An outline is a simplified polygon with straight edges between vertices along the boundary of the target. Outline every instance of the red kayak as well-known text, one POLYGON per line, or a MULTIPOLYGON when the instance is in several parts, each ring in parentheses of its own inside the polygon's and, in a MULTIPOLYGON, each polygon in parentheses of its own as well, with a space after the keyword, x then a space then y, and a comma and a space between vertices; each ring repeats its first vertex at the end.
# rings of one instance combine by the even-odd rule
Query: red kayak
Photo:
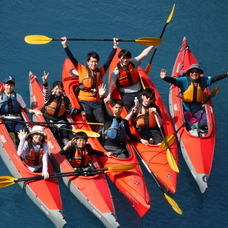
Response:
MULTIPOLYGON (((181 151, 186 162, 202 193, 204 193, 208 187, 208 182, 209 176, 211 172, 214 154, 216 137, 216 126, 214 114, 213 107, 211 100, 209 100, 205 105, 205 109, 207 116, 208 127, 208 131, 205 135, 197 136, 193 135, 189 132, 185 126, 180 129, 177 134, 179 139, 181 151)), ((191 64, 199 64, 189 48, 186 38, 184 37, 173 68, 172 77, 177 78, 183 76, 183 73, 187 71, 191 64)), ((185 122, 183 113, 182 102, 178 95, 180 94, 180 88, 171 85, 169 92, 169 103, 170 113, 173 119, 176 130, 178 130, 185 122)), ((207 87, 204 92, 205 92, 205 97, 211 93, 207 87)))
MULTIPOLYGON (((106 227, 115 228, 119 226, 119 224, 117 221, 114 207, 111 194, 109 189, 107 181, 104 174, 97 174, 93 176, 77 176, 63 177, 64 183, 83 205, 87 207, 106 227)), ((62 173, 75 171, 69 162, 64 155, 60 155, 59 153, 61 149, 53 134, 49 128, 44 128, 47 135, 47 139, 50 150, 51 156, 54 158, 53 161, 62 173)), ((42 91, 42 87, 39 83, 35 75, 30 72, 29 78, 30 90, 30 97, 33 108, 41 109, 44 105, 44 101, 42 91)), ((101 167, 97 158, 93 154, 92 160, 95 167, 99 169, 101 167)), ((35 116, 35 121, 40 122, 45 122, 44 116, 38 115, 40 116, 35 116)), ((72 122, 74 121, 70 118, 67 118, 72 122)), ((74 128, 74 124, 72 127, 74 128)))
MULTIPOLYGON (((45 180, 43 179, 35 181, 32 180, 24 182, 24 181, 18 183, 20 186, 30 198, 50 220, 54 223, 57 228, 62 228, 66 223, 62 210, 62 203, 60 191, 58 183, 56 178, 50 178, 45 180)), ((42 173, 35 173, 30 171, 24 164, 18 155, 14 144, 11 139, 5 126, 3 121, 0 125, 0 144, 1 142, 0 150, 0 154, 3 161, 12 175, 16 178, 21 178, 34 177, 42 173)), ((21 113, 24 119, 23 121, 30 122, 30 120, 23 110, 21 113)), ((50 174, 54 173, 54 169, 49 161, 49 172, 50 174)))
MULTIPOLYGON (((166 157, 166 153, 167 153, 166 149, 161 149, 158 145, 154 145, 146 146, 140 142, 132 142, 133 146, 134 146, 135 150, 150 173, 152 174, 153 178, 157 181, 163 186, 163 190, 167 192, 175 193, 177 185, 177 178, 178 174, 170 168, 166 157)), ((164 137, 173 133, 174 129, 171 119, 163 101, 159 93, 154 84, 150 78, 140 66, 138 70, 142 82, 145 88, 149 87, 154 89, 155 93, 156 101, 156 105, 160 108, 161 116, 164 121, 163 126, 164 137)), ((169 148, 170 151, 175 159, 176 165, 178 162, 178 150, 177 141, 175 140, 169 148)), ((111 74, 116 67, 118 62, 119 62, 118 58, 118 54, 121 49, 118 49, 114 58, 110 66, 110 71, 109 78, 111 74)), ((112 99, 122 99, 119 90, 115 85, 112 95, 112 99)), ((140 137, 136 129, 130 121, 130 126, 132 134, 136 135, 140 137)), ((123 109, 122 116, 123 118, 128 114, 125 108, 123 109)))
MULTIPOLYGON (((102 166, 107 168, 112 166, 124 164, 128 164, 137 163, 137 166, 133 169, 129 171, 121 172, 112 172, 107 174, 110 179, 115 185, 130 202, 134 207, 140 216, 144 216, 151 207, 150 197, 148 191, 144 177, 137 158, 134 152, 134 150, 130 143, 127 140, 126 143, 128 149, 129 157, 125 159, 119 159, 121 158, 103 156, 98 158, 101 162, 102 166)), ((77 72, 69 59, 66 59, 63 66, 62 75, 62 81, 64 85, 64 89, 72 104, 76 108, 80 108, 77 98, 74 93, 74 88, 78 85, 78 81, 77 72)), ((82 119, 80 115, 74 116, 74 121, 80 123, 84 122, 86 124, 77 125, 75 126, 79 129, 87 130, 91 130, 90 125, 86 123, 86 120, 82 119)), ((105 153, 105 150, 97 138, 90 138, 89 142, 92 147, 97 150, 104 151, 105 153)))

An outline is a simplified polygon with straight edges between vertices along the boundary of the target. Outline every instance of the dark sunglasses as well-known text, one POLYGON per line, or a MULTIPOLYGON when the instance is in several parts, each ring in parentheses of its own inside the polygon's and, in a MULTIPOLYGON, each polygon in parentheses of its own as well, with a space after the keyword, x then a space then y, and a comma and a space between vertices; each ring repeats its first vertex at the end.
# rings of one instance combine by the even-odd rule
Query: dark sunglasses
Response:
POLYGON ((200 72, 196 70, 194 71, 190 71, 190 73, 198 73, 200 72))
POLYGON ((147 100, 149 98, 151 100, 155 100, 155 97, 152 98, 148 96, 148 98, 146 95, 147 100))

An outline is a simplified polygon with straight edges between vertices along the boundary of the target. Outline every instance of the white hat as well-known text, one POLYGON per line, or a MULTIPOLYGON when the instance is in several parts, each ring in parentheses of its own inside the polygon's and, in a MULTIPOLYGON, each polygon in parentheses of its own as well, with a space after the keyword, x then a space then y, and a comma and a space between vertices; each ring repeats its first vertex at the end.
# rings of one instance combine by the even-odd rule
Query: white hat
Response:
POLYGON ((27 136, 28 137, 34 134, 39 134, 43 135, 46 140, 47 136, 45 132, 44 131, 44 127, 37 125, 35 125, 27 136))

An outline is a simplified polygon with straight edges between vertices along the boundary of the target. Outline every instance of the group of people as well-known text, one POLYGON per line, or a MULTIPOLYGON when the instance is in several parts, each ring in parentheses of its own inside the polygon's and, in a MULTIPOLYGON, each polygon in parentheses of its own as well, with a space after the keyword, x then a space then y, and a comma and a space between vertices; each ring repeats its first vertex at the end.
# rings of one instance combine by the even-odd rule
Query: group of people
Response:
MULTIPOLYGON (((121 50, 118 55, 119 62, 114 70, 112 74, 107 96, 105 97, 106 88, 103 82, 103 78, 116 52, 118 45, 118 38, 113 38, 113 48, 106 62, 102 67, 98 67, 99 61, 99 55, 95 52, 88 53, 87 58, 87 66, 81 65, 73 55, 68 46, 66 37, 62 37, 61 40, 62 45, 67 55, 73 64, 79 75, 79 85, 75 90, 75 94, 78 98, 82 109, 74 109, 64 92, 63 83, 59 81, 54 82, 52 88, 48 87, 48 77, 49 73, 44 72, 42 79, 43 84, 44 106, 41 111, 27 108, 23 99, 19 94, 14 92, 15 83, 15 79, 9 75, 3 82, 3 87, 0 98, 0 111, 1 117, 15 145, 18 145, 17 153, 30 170, 36 172, 42 172, 43 177, 48 179, 48 148, 45 140, 47 136, 42 126, 35 126, 29 133, 20 113, 20 109, 24 109, 25 112, 37 115, 43 115, 61 146, 60 154, 65 155, 76 170, 90 165, 90 155, 95 154, 102 156, 113 156, 125 159, 128 155, 124 141, 127 136, 133 141, 140 142, 146 145, 150 143, 159 145, 163 139, 161 129, 163 122, 162 115, 159 108, 156 104, 156 99, 154 91, 152 88, 143 89, 137 69, 143 59, 152 51, 154 47, 150 46, 143 50, 141 54, 133 59, 129 50, 121 50), (84 132, 80 132, 74 135, 69 131, 70 125, 67 121, 67 115, 81 115, 87 118, 88 122, 95 122, 104 123, 103 127, 99 129, 102 143, 107 151, 106 153, 94 150, 91 146, 87 144, 87 136, 84 132), (114 86, 117 86, 122 96, 122 100, 116 99, 112 99, 112 93, 114 86), (139 133, 140 138, 130 133, 128 121, 131 120, 139 133), (128 110, 128 114, 125 119, 120 116, 124 106, 128 110), (112 108, 111 112, 107 107, 106 102, 110 102, 112 108), (135 98, 140 100, 139 104, 134 103, 135 98)), ((207 127, 206 115, 203 109, 199 109, 200 105, 204 99, 204 89, 219 80, 227 77, 227 72, 213 77, 199 77, 204 71, 196 64, 192 64, 184 76, 179 78, 166 77, 167 70, 161 70, 160 77, 165 81, 173 84, 181 89, 181 97, 185 113, 193 113, 199 123, 199 127, 207 127)))

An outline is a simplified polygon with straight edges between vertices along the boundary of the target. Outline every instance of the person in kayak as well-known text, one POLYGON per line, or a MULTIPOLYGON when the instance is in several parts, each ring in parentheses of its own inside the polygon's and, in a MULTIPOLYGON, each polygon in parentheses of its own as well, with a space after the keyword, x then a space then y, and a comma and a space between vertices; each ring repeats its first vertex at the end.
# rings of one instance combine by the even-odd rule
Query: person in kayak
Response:
POLYGON ((104 123, 104 115, 100 103, 100 99, 98 93, 98 87, 102 82, 104 76, 116 52, 118 45, 118 39, 113 37, 114 46, 107 60, 103 66, 98 69, 99 59, 99 55, 95 52, 89 52, 87 55, 87 67, 78 62, 69 49, 67 45, 67 38, 62 36, 62 45, 67 55, 70 59, 73 64, 79 75, 79 86, 75 90, 76 96, 78 96, 79 101, 83 109, 86 113, 86 115, 88 122, 92 122, 96 121, 100 123, 104 123))
POLYGON ((84 117, 86 115, 85 111, 78 109, 72 108, 72 106, 69 99, 64 93, 63 83, 60 81, 55 81, 51 89, 48 85, 48 77, 49 73, 44 72, 44 74, 42 77, 43 86, 44 106, 42 110, 44 117, 47 122, 53 123, 53 125, 49 125, 55 137, 59 143, 61 147, 62 147, 67 144, 67 143, 73 136, 71 131, 68 131, 71 129, 69 124, 68 123, 66 116, 67 115, 74 116, 72 115, 80 114, 84 117))
POLYGON ((190 125, 189 128, 194 127, 194 125, 197 121, 197 128, 200 128, 206 131, 207 127, 207 120, 205 111, 203 110, 202 103, 205 97, 204 94, 204 89, 208 87, 213 83, 218 81, 228 76, 228 72, 211 77, 212 76, 206 76, 200 77, 204 72, 198 64, 192 64, 186 72, 183 77, 175 78, 166 76, 167 72, 165 69, 161 69, 160 78, 167 82, 172 84, 180 88, 181 92, 181 97, 185 114, 188 120, 191 115, 191 113, 195 113, 192 117, 191 121, 188 121, 190 125), (190 116, 189 115, 190 112, 190 116))
POLYGON ((27 131, 21 130, 18 132, 18 136, 20 140, 17 152, 18 156, 20 156, 22 160, 30 171, 35 172, 41 172, 45 179, 49 178, 48 167, 48 148, 47 144, 45 140, 47 137, 46 133, 44 131, 44 127, 35 125, 32 129, 30 133, 25 132, 27 131))
POLYGON ((91 155, 94 154, 101 156, 108 156, 108 157, 112 156, 112 153, 110 152, 105 153, 97 150, 92 149, 92 147, 88 144, 87 143, 88 137, 86 133, 84 132, 77 132, 72 140, 69 141, 62 149, 59 153, 62 155, 65 155, 73 167, 73 168, 77 169, 81 169, 85 170, 89 168, 89 167, 93 167, 90 169, 94 169, 91 161, 91 155))
POLYGON ((160 109, 159 108, 155 103, 156 97, 155 99, 155 94, 154 90, 150 88, 147 88, 143 90, 141 98, 142 100, 143 101, 139 104, 135 104, 135 105, 128 114, 128 115, 124 118, 128 120, 132 120, 132 121, 141 137, 148 140, 150 142, 149 143, 157 145, 160 144, 163 139, 161 133, 159 129, 162 125, 163 124, 163 120, 161 117, 160 109))
POLYGON ((143 89, 141 83, 139 74, 137 70, 138 66, 140 65, 142 60, 153 50, 154 46, 149 46, 141 52, 138 56, 131 59, 131 52, 125 49, 121 50, 118 55, 119 61, 119 62, 114 70, 111 75, 111 81, 109 85, 107 97, 103 100, 108 103, 111 99, 111 96, 113 89, 115 85, 117 86, 122 96, 125 106, 128 112, 134 105, 134 99, 136 96, 139 100, 141 97, 142 91, 143 89))
MULTIPOLYGON (((114 99, 111 104, 112 106, 112 114, 111 112, 105 104, 105 102, 102 102, 103 106, 103 110, 106 110, 105 117, 105 123, 104 128, 102 132, 102 144, 106 150, 112 152, 114 156, 119 158, 123 158, 123 159, 128 157, 128 153, 125 144, 125 138, 128 136, 130 140, 138 142, 142 142, 143 144, 148 145, 148 141, 144 139, 141 139, 131 134, 128 122, 127 120, 122 118, 121 115, 124 105, 124 104, 123 100, 118 99, 114 99)), ((104 84, 103 84, 99 86, 99 93, 101 97, 105 94, 106 89, 104 84)))
POLYGON ((0 114, 3 121, 4 122, 6 120, 5 125, 9 133, 11 138, 15 145, 16 146, 18 138, 17 136, 17 132, 22 129, 23 130, 27 131, 27 129, 26 124, 21 122, 23 119, 21 115, 20 110, 22 109, 27 113, 32 113, 36 115, 42 115, 42 112, 38 110, 27 108, 25 103, 21 95, 15 92, 14 93, 15 85, 15 79, 11 76, 9 76, 4 79, 3 84, 3 88, 0 88, 0 114))

